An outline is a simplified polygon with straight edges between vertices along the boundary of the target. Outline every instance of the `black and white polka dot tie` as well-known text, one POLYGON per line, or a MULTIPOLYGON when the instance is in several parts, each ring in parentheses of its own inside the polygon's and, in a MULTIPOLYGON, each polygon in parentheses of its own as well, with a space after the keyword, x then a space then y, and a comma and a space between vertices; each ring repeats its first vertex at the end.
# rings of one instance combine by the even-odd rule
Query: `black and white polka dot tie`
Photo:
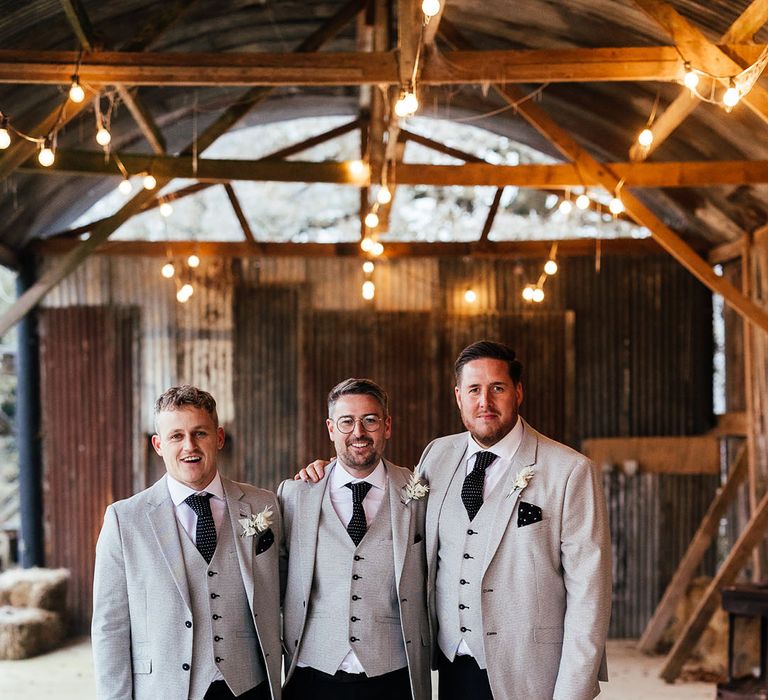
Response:
POLYGON ((367 530, 367 523, 364 509, 362 503, 373 484, 363 481, 359 482, 350 482, 344 485, 352 490, 353 510, 352 516, 347 526, 347 531, 356 546, 358 545, 363 538, 367 530))
POLYGON ((475 463, 471 472, 466 476, 462 487, 461 494, 462 501, 466 509, 470 521, 472 521, 483 504, 483 495, 485 475, 486 468, 496 459, 497 455, 492 452, 486 451, 477 453, 475 463))
POLYGON ((201 495, 192 494, 184 500, 197 515, 196 534, 195 542, 197 548, 208 564, 210 563, 216 548, 217 536, 209 501, 213 494, 205 493, 201 495))

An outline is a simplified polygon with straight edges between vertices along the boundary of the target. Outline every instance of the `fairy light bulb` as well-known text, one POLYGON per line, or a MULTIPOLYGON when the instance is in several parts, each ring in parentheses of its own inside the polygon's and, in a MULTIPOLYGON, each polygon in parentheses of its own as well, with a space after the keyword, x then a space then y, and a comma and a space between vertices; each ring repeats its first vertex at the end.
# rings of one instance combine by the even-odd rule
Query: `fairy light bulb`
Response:
POLYGON ((415 94, 412 90, 404 90, 395 105, 394 112, 399 117, 406 117, 412 115, 417 111, 419 104, 418 100, 415 94))
POLYGON ((190 254, 187 259, 187 265, 191 268, 197 268, 200 264, 200 257, 195 254, 190 254))
POLYGON ((545 296, 544 290, 540 287, 536 287, 536 288, 532 290, 532 296, 531 298, 534 303, 540 303, 544 300, 545 296))
POLYGON ((726 108, 730 110, 737 105, 741 98, 738 88, 735 85, 733 81, 731 81, 730 85, 723 95, 723 103, 726 108))
POLYGON ((615 216, 617 216, 623 212, 625 208, 623 203, 617 195, 616 197, 612 198, 609 204, 609 209, 611 213, 615 216))
POLYGON ((435 16, 439 13, 441 5, 439 0, 423 0, 421 7, 423 13, 425 17, 430 18, 435 16))
POLYGON ((144 189, 149 190, 153 190, 157 185, 157 180, 153 175, 148 173, 143 179, 143 183, 144 189))
POLYGON ((160 214, 164 217, 169 217, 173 213, 173 209, 172 205, 168 202, 164 202, 159 206, 160 214))
POLYGON ((107 146, 111 141, 111 135, 109 131, 102 125, 97 131, 96 136, 96 140, 99 145, 103 146, 107 146))
POLYGON ((366 237, 362 239, 360 245, 361 249, 365 252, 370 252, 372 249, 375 243, 370 237, 366 237))
POLYGON ((177 299, 180 303, 186 303, 189 299, 189 295, 188 295, 184 292, 184 288, 182 288, 177 291, 176 297, 177 299))
POLYGON ((526 285, 522 292, 522 296, 525 301, 533 301, 534 287, 531 285, 526 285))
POLYGON ((683 82, 686 87, 691 91, 695 91, 699 83, 699 74, 691 68, 692 67, 688 64, 685 65, 686 71, 683 82))
POLYGON ((466 303, 472 304, 476 302, 478 296, 476 291, 471 288, 467 288, 464 293, 464 299, 466 303))
POLYGON ((11 140, 8 125, 9 127, 8 119, 7 117, 0 117, 0 150, 6 149, 10 146, 11 140))
POLYGON ((42 146, 38 155, 38 160, 41 165, 45 167, 50 167, 55 162, 55 155, 52 147, 52 143, 50 139, 46 139, 42 146))
POLYGON ((638 142, 642 147, 647 148, 652 144, 654 137, 653 132, 648 128, 644 128, 638 136, 638 142))
POLYGON ((558 266, 555 260, 550 259, 545 262, 544 268, 544 272, 548 275, 555 275, 558 270, 558 266))
POLYGON ((384 247, 381 242, 375 241, 370 251, 370 254, 375 257, 378 257, 382 255, 384 251, 384 247))
POLYGON ((72 82, 69 91, 69 99, 73 102, 78 104, 83 102, 85 96, 85 92, 80 84, 77 76, 73 76, 72 82))
POLYGON ((560 202, 559 209, 560 213, 567 216, 572 212, 573 206, 572 201, 565 199, 560 202))
POLYGON ((585 194, 580 194, 576 200, 576 207, 581 210, 585 210, 589 208, 590 202, 589 197, 585 194))
POLYGON ((126 176, 120 183, 118 187, 119 192, 124 195, 128 195, 131 194, 133 188, 130 181, 126 176))
POLYGON ((366 226, 371 229, 376 228, 379 223, 379 218, 377 214, 372 211, 367 214, 364 221, 366 226))
POLYGON ((366 178, 368 169, 365 163, 361 160, 351 160, 348 164, 349 173, 353 179, 360 181, 366 178))
POLYGON ((372 274, 375 268, 374 263, 371 261, 365 261, 363 264, 362 269, 365 274, 372 274))
POLYGON ((373 282, 367 279, 362 286, 362 295, 363 299, 369 301, 373 299, 375 295, 375 286, 373 282))
POLYGON ((184 293, 187 297, 187 298, 191 297, 194 291, 194 289, 192 285, 188 283, 186 283, 181 287, 180 291, 184 293))
POLYGON ((169 279, 173 277, 175 273, 175 267, 171 262, 167 262, 161 269, 161 274, 164 278, 169 279))
POLYGON ((392 194, 388 187, 384 184, 379 190, 377 194, 377 202, 382 205, 386 205, 390 202, 392 198, 392 194))

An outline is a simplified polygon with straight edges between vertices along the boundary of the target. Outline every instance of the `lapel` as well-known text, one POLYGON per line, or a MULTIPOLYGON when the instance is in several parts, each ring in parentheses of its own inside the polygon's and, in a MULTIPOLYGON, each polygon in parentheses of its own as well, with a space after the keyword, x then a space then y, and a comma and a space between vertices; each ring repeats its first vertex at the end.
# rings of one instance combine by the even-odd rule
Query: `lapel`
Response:
POLYGON ((427 551, 427 560, 433 570, 436 557, 438 538, 438 524, 441 511, 451 482, 457 470, 463 463, 463 458, 466 452, 468 441, 467 432, 453 436, 446 440, 446 444, 428 457, 428 461, 433 465, 430 469, 429 487, 430 491, 427 501, 426 529, 427 551))
POLYGON ((228 521, 231 527, 241 575, 251 611, 254 611, 254 594, 255 584, 253 572, 253 558, 254 544, 253 537, 239 537, 242 528, 238 522, 240 518, 246 518, 252 515, 252 505, 243 499, 244 493, 236 483, 222 476, 221 480, 227 504, 228 517, 222 522, 222 527, 226 526, 228 521))
POLYGON ((152 530, 157 541, 159 550, 168 568, 180 594, 188 609, 192 610, 187 579, 187 575, 177 525, 177 520, 173 503, 164 476, 150 488, 148 496, 148 505, 147 516, 152 530))
POLYGON ((516 474, 524 467, 533 466, 536 461, 538 442, 537 433, 520 417, 523 422, 524 433, 522 441, 512 460, 507 478, 498 486, 504 489, 504 494, 496 512, 490 532, 483 568, 483 573, 487 569, 497 550, 521 495, 519 490, 510 495, 516 474))
POLYGON ((410 544, 409 534, 412 514, 416 511, 418 504, 414 502, 407 505, 405 503, 404 489, 408 478, 404 472, 385 460, 384 462, 388 477, 387 481, 389 493, 389 500, 396 583, 398 591, 406 553, 410 544))
POLYGON ((299 491, 295 514, 298 519, 298 537, 299 551, 301 555, 304 600, 309 600, 312 585, 319 528, 319 522, 323 498, 331 480, 331 471, 336 465, 335 459, 331 464, 325 478, 317 484, 305 483, 298 484, 299 491))

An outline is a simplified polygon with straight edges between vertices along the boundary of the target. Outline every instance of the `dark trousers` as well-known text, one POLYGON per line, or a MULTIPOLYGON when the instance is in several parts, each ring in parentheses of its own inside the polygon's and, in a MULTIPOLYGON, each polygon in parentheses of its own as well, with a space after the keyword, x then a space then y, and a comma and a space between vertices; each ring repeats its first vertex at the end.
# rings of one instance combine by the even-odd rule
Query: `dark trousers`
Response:
POLYGON ((232 700, 236 698, 239 700, 270 700, 271 696, 268 681, 263 682, 253 688, 236 697, 230 690, 225 681, 219 680, 212 683, 204 696, 204 700, 232 700))
POLYGON ((439 677, 438 682, 438 700, 493 700, 487 672, 479 667, 474 658, 470 656, 456 656, 453 662, 449 661, 443 654, 439 652, 438 666, 439 677))
POLYGON ((308 667, 297 667, 283 691, 283 700, 408 700, 412 698, 408 671, 406 667, 380 676, 368 677, 364 674, 351 674, 340 671, 333 675, 308 667))

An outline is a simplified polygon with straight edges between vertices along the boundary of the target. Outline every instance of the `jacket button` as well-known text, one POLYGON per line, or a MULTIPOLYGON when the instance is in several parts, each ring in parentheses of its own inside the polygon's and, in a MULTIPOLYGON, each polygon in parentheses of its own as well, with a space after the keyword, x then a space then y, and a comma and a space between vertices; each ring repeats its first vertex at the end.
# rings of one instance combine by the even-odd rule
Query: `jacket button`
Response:
POLYGON ((215 599, 221 596, 218 595, 220 594, 213 593, 210 594, 211 599, 215 599))
POLYGON ((349 638, 350 642, 354 643, 355 642, 359 639, 353 636, 349 638))
POLYGON ((460 629, 461 632, 464 633, 468 631, 469 631, 466 627, 462 626, 460 629))
POLYGON ((468 608, 469 607, 464 604, 459 604, 459 608, 460 610, 464 610, 468 608))
POLYGON ((190 669, 190 665, 187 663, 183 663, 182 665, 182 669, 185 671, 189 671, 190 669))
POLYGON ((214 641, 217 642, 221 641, 222 639, 223 638, 217 635, 215 636, 214 637, 214 641))
POLYGON ((356 581, 360 579, 362 577, 360 576, 356 574, 355 573, 352 577, 352 579, 356 581))
POLYGON ((209 577, 212 577, 218 573, 214 571, 209 571, 207 572, 209 577))
POLYGON ((191 628, 192 627, 192 623, 191 621, 187 621, 186 620, 185 625, 187 628, 191 628))
POLYGON ((361 556, 357 555, 354 556, 354 561, 359 561, 363 558, 361 556))
POLYGON ((216 614, 213 614, 212 617, 213 620, 218 620, 220 619, 220 615, 216 614))
POLYGON ((359 618, 355 616, 353 616, 349 619, 353 622, 355 622, 359 621, 359 618))
POLYGON ((476 534, 475 531, 474 532, 471 528, 467 530, 467 534, 470 535, 476 534))
POLYGON ((468 581, 462 578, 460 581, 461 586, 462 585, 466 585, 468 582, 468 581))
POLYGON ((361 598, 357 595, 352 595, 352 599, 353 601, 357 601, 361 598))
POLYGON ((471 558, 469 554, 468 553, 464 553, 463 558, 465 559, 469 559, 471 558))
POLYGON ((223 659, 221 657, 217 656, 215 659, 216 663, 220 663, 223 659))

